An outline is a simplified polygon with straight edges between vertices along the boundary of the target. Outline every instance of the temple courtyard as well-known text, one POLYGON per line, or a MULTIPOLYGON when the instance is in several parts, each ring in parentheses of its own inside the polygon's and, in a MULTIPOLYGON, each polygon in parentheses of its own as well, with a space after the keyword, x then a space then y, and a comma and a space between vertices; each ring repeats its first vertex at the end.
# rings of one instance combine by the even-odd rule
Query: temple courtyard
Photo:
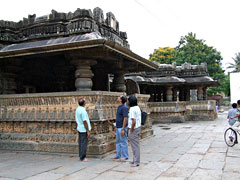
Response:
POLYGON ((111 159, 114 155, 113 151, 103 159, 89 158, 89 162, 80 162, 75 155, 49 154, 45 154, 25 152, 14 152, 0 151, 0 180, 14 180, 18 179, 31 180, 57 180, 100 179, 106 180, 111 179, 117 180, 120 179, 131 179, 136 180, 140 179, 149 180, 153 179, 162 180, 226 180, 228 179, 235 180, 240 180, 240 144, 233 147, 227 147, 223 138, 224 131, 228 125, 226 119, 227 111, 218 114, 218 118, 213 121, 195 121, 182 123, 168 124, 153 124, 154 135, 145 139, 141 140, 141 165, 138 167, 130 167, 129 161, 132 159, 130 151, 130 160, 125 162, 111 159))

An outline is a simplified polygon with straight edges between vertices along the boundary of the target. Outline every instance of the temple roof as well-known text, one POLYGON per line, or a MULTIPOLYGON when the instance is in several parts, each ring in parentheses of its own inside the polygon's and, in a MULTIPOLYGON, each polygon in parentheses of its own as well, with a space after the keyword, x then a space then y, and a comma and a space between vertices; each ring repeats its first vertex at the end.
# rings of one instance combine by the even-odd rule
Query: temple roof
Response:
POLYGON ((139 76, 125 76, 125 80, 130 79, 140 84, 167 84, 172 83, 176 85, 177 84, 182 84, 186 82, 186 80, 184 80, 184 79, 173 76, 160 77, 156 77, 152 78, 139 76))
POLYGON ((26 50, 30 49, 48 47, 53 46, 66 45, 68 44, 81 42, 100 39, 105 39, 101 37, 98 33, 94 32, 93 33, 89 33, 81 35, 78 35, 61 38, 51 39, 38 41, 28 42, 16 44, 12 44, 7 46, 0 50, 0 53, 5 52, 12 52, 22 50, 26 50))
POLYGON ((217 86, 218 82, 214 80, 210 77, 209 78, 207 70, 207 66, 206 64, 196 65, 192 65, 189 63, 185 63, 180 66, 176 66, 176 63, 170 64, 161 64, 154 62, 154 64, 158 65, 158 67, 157 71, 151 72, 146 72, 130 73, 125 75, 125 79, 130 79, 138 83, 139 84, 160 85, 191 85, 195 86, 201 84, 203 84, 207 86, 217 86))
POLYGON ((74 52, 87 55, 88 57, 96 60, 109 62, 109 61, 117 63, 122 62, 126 64, 125 66, 126 70, 135 71, 149 70, 151 71, 157 69, 157 65, 146 59, 134 53, 129 49, 125 48, 118 44, 111 41, 107 40, 97 33, 95 32, 85 34, 66 37, 61 37, 54 39, 43 40, 37 41, 14 44, 9 45, 0 50, 0 60, 10 58, 19 57, 19 58, 27 56, 36 56, 40 54, 47 56, 51 54, 59 53, 63 54, 67 52, 74 52))

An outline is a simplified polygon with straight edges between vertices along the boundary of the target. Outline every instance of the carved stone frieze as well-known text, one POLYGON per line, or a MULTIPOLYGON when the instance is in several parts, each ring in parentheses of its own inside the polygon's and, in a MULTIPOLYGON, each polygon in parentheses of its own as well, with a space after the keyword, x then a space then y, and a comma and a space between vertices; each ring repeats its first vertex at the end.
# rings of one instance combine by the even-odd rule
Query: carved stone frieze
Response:
POLYGON ((59 12, 52 10, 50 14, 38 17, 36 17, 36 14, 30 15, 26 18, 23 18, 23 20, 18 22, 6 21, 0 20, 0 44, 19 43, 24 41, 51 38, 62 37, 68 36, 74 34, 81 34, 95 32, 99 33, 103 37, 109 40, 117 43, 126 48, 129 48, 129 45, 127 41, 127 37, 126 32, 119 32, 119 24, 115 17, 113 13, 109 12, 106 16, 106 19, 104 19, 103 12, 99 7, 93 9, 93 14, 90 9, 78 9, 74 12, 65 13, 59 12))
MULTIPOLYGON (((75 121, 75 110, 78 106, 77 102, 80 97, 84 97, 87 102, 86 110, 88 112, 92 127, 91 136, 89 140, 88 154, 94 156, 101 156, 115 149, 115 134, 113 124, 115 120, 118 105, 117 98, 124 93, 92 91, 88 92, 80 91, 78 92, 50 93, 46 93, 14 95, 0 95, 0 149, 13 150, 25 150, 51 152, 70 153, 78 153, 77 137, 77 125, 75 121)), ((149 99, 149 95, 136 95, 138 99, 139 105, 143 111, 149 112, 146 101, 149 99)), ((153 133, 151 122, 148 119, 146 123, 142 128, 141 138, 154 134, 153 133)))

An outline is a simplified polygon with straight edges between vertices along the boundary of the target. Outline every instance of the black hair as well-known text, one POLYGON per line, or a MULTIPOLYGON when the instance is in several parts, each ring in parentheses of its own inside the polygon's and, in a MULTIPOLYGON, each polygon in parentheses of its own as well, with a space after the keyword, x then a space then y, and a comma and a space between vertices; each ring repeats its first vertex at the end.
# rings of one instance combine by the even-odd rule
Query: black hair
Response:
POLYGON ((237 103, 233 103, 232 106, 233 108, 237 108, 237 103))
POLYGON ((126 104, 125 103, 127 100, 125 96, 122 96, 120 97, 122 104, 126 104))
POLYGON ((78 102, 79 106, 83 106, 85 102, 86 101, 82 98, 80 98, 78 102))
POLYGON ((237 104, 240 105, 240 100, 239 101, 238 99, 237 104))
POLYGON ((135 96, 131 95, 128 99, 128 103, 130 107, 133 107, 138 105, 137 102, 137 98, 135 96))

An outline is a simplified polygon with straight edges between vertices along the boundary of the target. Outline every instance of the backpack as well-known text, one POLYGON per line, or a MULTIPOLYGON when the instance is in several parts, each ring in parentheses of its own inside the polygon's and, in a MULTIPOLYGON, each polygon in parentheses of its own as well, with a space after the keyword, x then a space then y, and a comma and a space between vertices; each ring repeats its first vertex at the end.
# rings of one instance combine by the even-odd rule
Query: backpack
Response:
POLYGON ((146 121, 147 117, 147 113, 142 111, 141 112, 141 125, 144 125, 146 121))

